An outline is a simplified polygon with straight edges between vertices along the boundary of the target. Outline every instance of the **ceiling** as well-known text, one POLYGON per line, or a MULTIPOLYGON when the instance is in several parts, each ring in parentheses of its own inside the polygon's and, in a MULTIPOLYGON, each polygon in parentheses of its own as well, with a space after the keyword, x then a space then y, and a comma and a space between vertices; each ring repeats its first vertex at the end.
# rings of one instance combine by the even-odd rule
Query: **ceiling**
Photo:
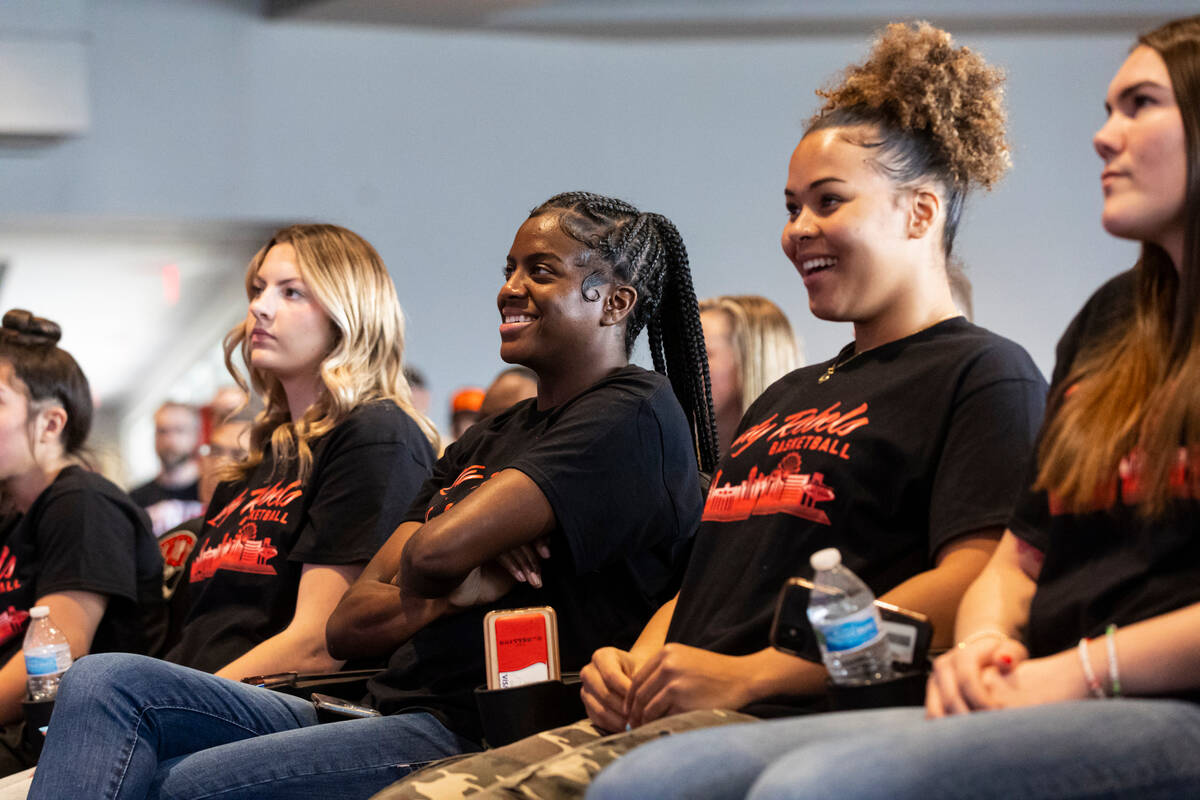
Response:
POLYGON ((1066 31, 1126 30, 1144 27, 1148 19, 1196 13, 1196 0, 1007 0, 1001 3, 984 0, 436 0, 263 0, 262 9, 268 17, 315 21, 575 36, 644 38, 775 36, 804 36, 856 33, 894 19, 927 18, 961 32, 977 30, 1066 31))

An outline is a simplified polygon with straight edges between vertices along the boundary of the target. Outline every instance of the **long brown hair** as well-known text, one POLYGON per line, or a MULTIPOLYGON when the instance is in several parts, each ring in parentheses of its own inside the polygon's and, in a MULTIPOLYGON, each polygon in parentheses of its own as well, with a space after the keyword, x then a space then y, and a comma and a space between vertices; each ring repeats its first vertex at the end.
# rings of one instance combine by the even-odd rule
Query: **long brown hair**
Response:
MULTIPOLYGON (((319 366, 321 389, 317 400, 298 421, 290 418, 286 395, 279 380, 269 372, 250 367, 250 385, 263 397, 265 408, 253 421, 249 458, 231 467, 225 478, 246 478, 270 450, 276 467, 292 459, 298 460, 300 481, 305 481, 312 464, 311 442, 332 429, 356 407, 373 401, 392 400, 415 421, 437 451, 440 442, 433 424, 412 406, 411 390, 403 373, 404 320, 392 280, 375 248, 352 231, 328 224, 303 224, 280 229, 251 260, 245 276, 247 296, 252 297, 254 280, 269 250, 280 243, 293 246, 300 275, 336 330, 334 345, 319 366)), ((225 359, 228 370, 244 391, 247 383, 233 362, 233 353, 240 350, 243 362, 250 365, 249 343, 244 322, 237 325, 225 337, 225 359)))
POLYGON ((1121 460, 1130 455, 1140 475, 1141 490, 1136 500, 1139 510, 1149 517, 1163 514, 1171 496, 1171 472, 1179 468, 1181 445, 1190 453, 1200 453, 1200 15, 1174 21, 1138 38, 1138 44, 1154 49, 1165 62, 1183 124, 1186 153, 1186 184, 1182 263, 1175 266, 1163 248, 1145 241, 1135 270, 1136 286, 1135 310, 1131 321, 1082 353, 1051 399, 1052 415, 1040 444, 1037 488, 1048 490, 1066 511, 1082 512, 1109 505, 1121 460))

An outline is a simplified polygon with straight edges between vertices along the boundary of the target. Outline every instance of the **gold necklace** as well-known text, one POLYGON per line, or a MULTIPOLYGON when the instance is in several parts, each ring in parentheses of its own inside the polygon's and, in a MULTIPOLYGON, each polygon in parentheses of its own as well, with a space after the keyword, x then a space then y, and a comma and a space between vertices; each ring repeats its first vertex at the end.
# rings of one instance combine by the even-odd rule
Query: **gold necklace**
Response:
MULTIPOLYGON (((876 348, 869 348, 865 350, 852 352, 848 357, 842 358, 840 354, 833 364, 818 379, 818 383, 823 383, 829 380, 834 374, 836 370, 845 366, 864 353, 869 352, 876 348)), ((919 328, 892 341, 898 341, 904 338, 908 338, 950 319, 962 315, 956 311, 919 328)), ((850 347, 854 347, 854 343, 851 343, 850 347)))
POLYGON ((835 363, 828 368, 827 371, 818 378, 818 383, 823 383, 829 380, 838 368, 846 365, 863 353, 855 351, 850 354, 849 357, 843 359, 841 358, 835 359, 835 363))

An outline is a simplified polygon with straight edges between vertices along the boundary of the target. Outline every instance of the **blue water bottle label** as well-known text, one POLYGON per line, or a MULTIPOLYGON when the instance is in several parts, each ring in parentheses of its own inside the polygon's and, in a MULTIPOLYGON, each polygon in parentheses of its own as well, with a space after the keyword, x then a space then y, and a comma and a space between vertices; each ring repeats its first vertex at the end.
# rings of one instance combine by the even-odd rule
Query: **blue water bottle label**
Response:
POLYGON ((823 641, 827 652, 842 652, 862 647, 874 641, 879 635, 879 629, 876 620, 873 607, 869 607, 829 625, 813 626, 818 635, 823 641))
POLYGON ((38 676, 51 675, 64 672, 72 665, 72 659, 69 647, 65 643, 48 648, 38 648, 33 651, 25 651, 24 657, 27 675, 38 676))
POLYGON ((53 655, 29 656, 28 654, 25 658, 27 674, 36 676, 53 674, 58 672, 57 665, 57 658, 53 655))

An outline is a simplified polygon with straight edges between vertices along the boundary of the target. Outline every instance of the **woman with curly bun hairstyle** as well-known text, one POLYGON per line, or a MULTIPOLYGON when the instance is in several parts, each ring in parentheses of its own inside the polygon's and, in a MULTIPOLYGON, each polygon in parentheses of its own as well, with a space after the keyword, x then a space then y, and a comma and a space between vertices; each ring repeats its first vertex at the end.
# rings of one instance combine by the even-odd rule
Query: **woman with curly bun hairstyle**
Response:
POLYGON ((900 709, 770 722, 684 736, 635 752, 594 785, 600 798, 644 784, 685 788, 655 797, 685 796, 700 785, 704 796, 774 800, 820 796, 844 798, 1009 798, 1192 797, 1200 795, 1200 576, 1200 493, 1197 416, 1200 410, 1200 96, 1200 16, 1168 23, 1140 38, 1108 86, 1106 121, 1093 140, 1102 165, 1103 226, 1108 233, 1143 244, 1137 267, 1109 281, 1089 300, 1059 343, 1046 424, 1040 435, 1036 464, 1000 543, 958 608, 953 649, 936 659, 923 710, 900 709))
MULTIPOLYGON (((592 742, 518 772, 510 768, 586 738, 577 724, 435 771, 449 777, 416 774, 386 798, 454 797, 456 786, 490 785, 521 796, 576 797, 600 767, 630 749, 591 789, 603 797, 717 797, 733 778, 717 745, 747 726, 720 727, 702 749, 674 748, 665 760, 655 756, 662 744, 640 745, 679 730, 824 708, 827 674, 823 666, 770 648, 771 617, 781 586, 806 569, 811 553, 829 547, 884 600, 925 614, 934 624, 936 647, 950 645, 956 604, 996 546, 1015 501, 1044 404, 1045 382, 1021 347, 960 318, 951 295, 946 265, 967 191, 993 185, 1007 166, 1000 74, 975 53, 952 44, 949 35, 926 25, 890 25, 865 63, 850 69, 841 85, 822 94, 827 99, 794 150, 787 175, 782 248, 800 274, 815 317, 853 324, 855 339, 831 360, 792 371, 774 382, 745 410, 714 476, 680 591, 648 624, 632 648, 600 648, 580 675, 592 742)), ((860 649, 877 644, 884 632, 874 631, 860 649)))
POLYGON ((0 334, 0 496, 10 517, 4 528, 0 564, 0 723, 18 721, 26 688, 26 665, 22 655, 22 641, 33 606, 48 606, 53 623, 67 636, 73 658, 104 651, 144 652, 154 644, 143 637, 154 610, 161 610, 161 559, 144 513, 116 486, 83 465, 83 454, 93 415, 92 398, 86 377, 70 354, 57 346, 61 331, 55 323, 16 308, 4 314, 0 334))

